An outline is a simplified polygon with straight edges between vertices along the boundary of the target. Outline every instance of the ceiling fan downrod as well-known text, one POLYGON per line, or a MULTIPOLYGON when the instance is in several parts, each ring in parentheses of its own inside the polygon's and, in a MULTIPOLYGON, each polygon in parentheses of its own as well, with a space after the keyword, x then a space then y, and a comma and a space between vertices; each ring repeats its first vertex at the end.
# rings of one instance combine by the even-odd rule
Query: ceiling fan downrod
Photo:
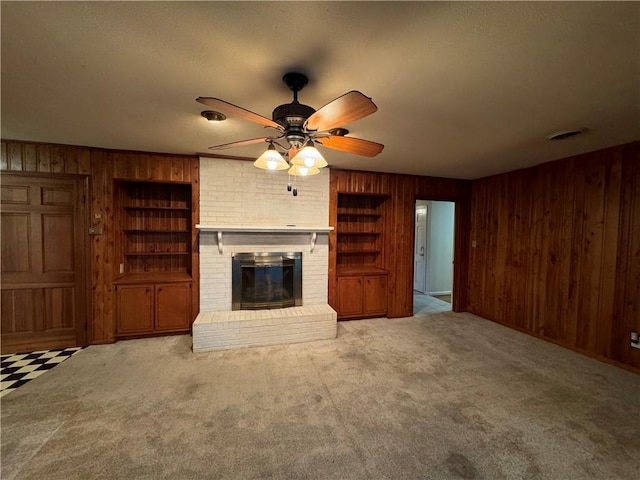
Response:
POLYGON ((272 119, 284 128, 284 136, 291 147, 300 148, 305 142, 307 138, 303 127, 304 123, 316 110, 309 106, 299 103, 297 93, 308 83, 308 79, 304 74, 292 72, 284 75, 283 80, 293 93, 293 100, 291 103, 280 105, 273 110, 272 119))

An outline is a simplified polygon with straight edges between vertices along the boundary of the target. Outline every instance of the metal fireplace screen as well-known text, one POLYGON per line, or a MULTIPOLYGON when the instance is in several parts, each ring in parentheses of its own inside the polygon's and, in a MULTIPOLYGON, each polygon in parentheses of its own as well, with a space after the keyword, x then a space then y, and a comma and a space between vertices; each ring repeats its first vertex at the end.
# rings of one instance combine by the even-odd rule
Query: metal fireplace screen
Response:
POLYGON ((250 310, 283 308, 302 305, 302 252, 269 252, 267 253, 237 253, 232 256, 232 310, 250 310))

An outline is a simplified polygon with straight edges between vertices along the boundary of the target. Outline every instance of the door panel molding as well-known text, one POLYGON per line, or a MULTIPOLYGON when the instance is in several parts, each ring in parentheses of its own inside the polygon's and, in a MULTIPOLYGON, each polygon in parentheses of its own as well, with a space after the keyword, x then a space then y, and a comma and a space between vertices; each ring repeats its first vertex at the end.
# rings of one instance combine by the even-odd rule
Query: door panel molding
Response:
POLYGON ((3 353, 86 345, 90 302, 89 295, 89 260, 88 207, 84 201, 88 178, 81 175, 66 175, 53 178, 37 175, 2 173, 2 282, 1 287, 2 313, 1 324, 3 353))

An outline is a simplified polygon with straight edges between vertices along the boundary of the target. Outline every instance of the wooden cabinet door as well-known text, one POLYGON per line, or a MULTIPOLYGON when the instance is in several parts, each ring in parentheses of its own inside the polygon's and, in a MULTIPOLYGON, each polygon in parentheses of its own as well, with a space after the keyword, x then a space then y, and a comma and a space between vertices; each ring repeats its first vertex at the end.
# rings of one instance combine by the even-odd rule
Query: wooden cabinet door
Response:
POLYGON ((144 333, 153 331, 153 320, 154 316, 153 301, 154 294, 152 285, 123 285, 117 287, 117 334, 122 335, 144 333))
POLYGON ((165 331, 184 330, 189 328, 190 321, 191 293, 191 284, 162 284, 156 285, 155 327, 155 331, 165 331))
POLYGON ((371 314, 387 314, 387 276, 368 276, 363 278, 363 313, 368 315, 371 314))
POLYGON ((362 278, 358 276, 337 277, 338 305, 338 316, 352 316, 362 314, 362 304, 363 300, 362 289, 362 278))

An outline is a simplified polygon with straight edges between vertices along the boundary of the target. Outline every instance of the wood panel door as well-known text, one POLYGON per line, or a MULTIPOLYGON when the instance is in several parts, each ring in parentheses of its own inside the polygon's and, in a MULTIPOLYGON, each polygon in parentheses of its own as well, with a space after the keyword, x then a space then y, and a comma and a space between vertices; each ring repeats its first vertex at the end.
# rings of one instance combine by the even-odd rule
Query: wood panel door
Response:
POLYGON ((414 275, 414 285, 413 289, 421 293, 426 293, 426 261, 427 240, 426 236, 427 230, 427 205, 417 205, 415 212, 415 220, 414 275))
POLYGON ((85 201, 85 178, 58 178, 16 175, 3 173, 1 184, 1 241, 2 245, 1 266, 2 275, 1 296, 1 352, 6 353, 86 345, 86 333, 89 301, 88 284, 88 257, 87 211, 85 201))
POLYGON ((156 286, 156 304, 155 327, 155 331, 171 331, 184 330, 189 328, 190 320, 191 316, 190 312, 191 300, 191 284, 165 284, 156 286))
POLYGON ((387 276, 366 276, 363 281, 363 313, 366 315, 378 314, 383 315, 387 313, 387 276))
POLYGON ((117 335, 126 335, 148 333, 153 331, 154 323, 154 285, 118 285, 117 290, 117 335))
POLYGON ((362 277, 358 276, 354 277, 346 276, 337 278, 338 307, 337 310, 339 316, 345 316, 360 315, 362 312, 362 277))

